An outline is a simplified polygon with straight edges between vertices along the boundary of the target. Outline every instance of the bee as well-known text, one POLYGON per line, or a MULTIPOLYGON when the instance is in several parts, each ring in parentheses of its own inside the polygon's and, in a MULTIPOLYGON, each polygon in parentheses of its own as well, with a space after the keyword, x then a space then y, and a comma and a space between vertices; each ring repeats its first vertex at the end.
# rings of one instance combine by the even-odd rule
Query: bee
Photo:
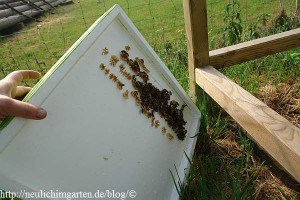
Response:
POLYGON ((152 127, 155 126, 155 118, 153 116, 151 119, 151 125, 152 127))
POLYGON ((162 127, 161 131, 162 131, 163 134, 165 134, 167 130, 166 127, 162 127))
POLYGON ((117 80, 116 83, 117 81, 117 87, 120 91, 121 90, 123 89, 123 85, 124 86, 126 85, 121 82, 122 81, 117 80))
POLYGON ((117 82, 118 78, 117 76, 113 76, 113 82, 117 82))
POLYGON ((124 99, 128 99, 129 97, 129 91, 127 90, 122 94, 124 99))
POLYGON ((104 55, 107 55, 109 52, 107 47, 106 46, 103 50, 102 48, 102 53, 100 54, 104 55))
POLYGON ((134 63, 132 59, 128 59, 130 60, 127 60, 127 64, 131 67, 135 64, 134 63))
POLYGON ((105 69, 105 73, 106 75, 109 74, 110 70, 109 69, 105 69))
POLYGON ((170 133, 167 133, 167 139, 168 137, 169 141, 173 141, 174 140, 174 136, 170 133))
POLYGON ((154 127, 157 128, 161 125, 160 124, 159 120, 155 120, 154 123, 154 127))
POLYGON ((120 69, 120 73, 126 77, 128 79, 126 80, 131 80, 132 76, 131 78, 130 72, 129 74, 125 69, 124 65, 122 63, 119 67, 120 69))
POLYGON ((136 89, 142 88, 143 84, 144 83, 140 83, 142 82, 136 80, 135 75, 133 75, 132 78, 132 86, 136 89))
POLYGON ((138 95, 138 92, 137 91, 133 91, 132 90, 131 95, 135 100, 137 106, 139 106, 141 103, 141 101, 138 95))
POLYGON ((112 73, 109 75, 109 79, 112 79, 115 75, 112 73))
POLYGON ((119 58, 117 56, 113 55, 112 55, 109 62, 111 66, 112 64, 113 68, 117 63, 119 60, 119 58))
POLYGON ((126 80, 131 80, 132 78, 132 76, 128 73, 124 76, 128 79, 126 80))
POLYGON ((173 100, 170 102, 170 104, 173 108, 177 108, 179 105, 179 103, 177 101, 173 100))
POLYGON ((149 73, 150 72, 148 68, 145 66, 144 61, 143 59, 136 57, 135 59, 142 68, 144 71, 144 72, 149 73))
POLYGON ((151 118, 152 117, 153 118, 154 117, 154 113, 150 111, 149 110, 149 109, 143 106, 142 105, 141 113, 145 115, 147 118, 151 118))
POLYGON ((129 53, 128 55, 127 51, 122 50, 120 53, 120 56, 121 60, 126 61, 126 63, 129 59, 129 53))
POLYGON ((140 67, 137 61, 133 61, 133 65, 131 65, 132 72, 133 70, 135 73, 139 73, 140 71, 140 67))
POLYGON ((126 47, 125 45, 125 49, 127 52, 131 50, 131 48, 128 44, 126 47))
POLYGON ((106 67, 102 62, 99 66, 101 70, 105 70, 106 67))
POLYGON ((146 107, 142 107, 141 112, 143 114, 147 116, 148 118, 148 112, 149 112, 147 108, 146 107))
POLYGON ((149 80, 149 76, 144 72, 140 72, 136 75, 142 78, 144 82, 148 82, 149 80))
POLYGON ((115 74, 112 73, 108 76, 110 77, 108 78, 113 80, 113 82, 117 82, 118 78, 115 74))
POLYGON ((185 107, 188 107, 186 106, 188 105, 184 104, 182 105, 180 110, 182 110, 183 111, 185 107))
POLYGON ((138 92, 136 91, 132 91, 131 94, 133 97, 137 97, 138 96, 138 92))
POLYGON ((121 72, 126 69, 125 68, 125 67, 122 63, 119 67, 120 68, 120 72, 121 72))

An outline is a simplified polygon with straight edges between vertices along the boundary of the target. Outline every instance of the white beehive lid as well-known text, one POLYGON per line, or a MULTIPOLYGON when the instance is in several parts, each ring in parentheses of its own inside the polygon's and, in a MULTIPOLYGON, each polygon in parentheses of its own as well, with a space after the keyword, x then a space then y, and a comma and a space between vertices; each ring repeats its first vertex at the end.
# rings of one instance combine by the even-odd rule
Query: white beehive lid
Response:
POLYGON ((137 193, 137 199, 179 199, 170 171, 178 178, 175 167, 178 171, 180 179, 183 180, 189 164, 185 152, 191 159, 197 138, 190 138, 197 133, 200 123, 200 112, 183 90, 169 70, 163 63, 135 27, 120 7, 116 5, 94 23, 84 34, 36 85, 27 98, 31 103, 39 105, 49 111, 46 120, 38 121, 15 118, 4 126, 0 132, 0 189, 19 192, 22 188, 28 191, 53 190, 72 192, 80 191, 91 192, 110 190, 122 192, 134 189, 137 193), (186 123, 187 136, 183 141, 179 140, 166 122, 155 113, 160 122, 160 128, 151 127, 149 118, 140 113, 140 108, 131 97, 124 99, 122 94, 126 89, 130 91, 134 90, 130 81, 120 74, 118 66, 114 67, 110 66, 109 62, 111 55, 117 55, 128 44, 131 48, 129 52, 131 58, 139 57, 144 59, 145 64, 150 71, 149 75, 151 83, 161 90, 166 89, 172 92, 171 99, 178 101, 180 105, 187 105, 183 112, 186 123), (117 88, 115 83, 98 67, 101 62, 125 84, 122 91, 117 88), (175 137, 170 141, 167 136, 160 131, 163 126, 175 137), (101 55, 104 48, 108 49, 108 55, 101 55))

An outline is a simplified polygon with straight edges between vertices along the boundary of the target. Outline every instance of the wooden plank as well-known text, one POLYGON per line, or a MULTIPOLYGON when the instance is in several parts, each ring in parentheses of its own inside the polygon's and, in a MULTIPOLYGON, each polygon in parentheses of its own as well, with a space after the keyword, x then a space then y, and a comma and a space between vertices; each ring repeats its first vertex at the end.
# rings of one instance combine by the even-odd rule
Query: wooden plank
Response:
POLYGON ((195 97, 196 93, 195 78, 195 68, 205 66, 209 64, 209 55, 208 40, 207 19, 206 0, 183 0, 184 13, 186 34, 187 36, 188 58, 189 71, 190 83, 190 88, 191 96, 195 97))
POLYGON ((210 60, 210 65, 216 68, 220 68, 242 63, 247 61, 252 60, 283 51, 285 51, 300 46, 300 28, 297 29, 281 33, 266 37, 254 40, 223 48, 215 50, 209 52, 210 60))
POLYGON ((300 172, 299 168, 300 164, 300 129, 293 125, 287 120, 252 95, 211 66, 196 69, 196 82, 201 87, 230 115, 247 131, 250 137, 272 157, 293 177, 300 183, 300 172))

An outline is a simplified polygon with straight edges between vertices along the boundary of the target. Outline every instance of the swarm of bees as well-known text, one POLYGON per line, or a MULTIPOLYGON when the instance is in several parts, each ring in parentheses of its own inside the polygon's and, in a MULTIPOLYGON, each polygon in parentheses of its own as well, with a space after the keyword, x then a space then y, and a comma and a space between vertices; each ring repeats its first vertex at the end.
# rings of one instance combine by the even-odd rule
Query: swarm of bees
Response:
MULTIPOLYGON (((131 80, 132 85, 135 90, 133 91, 126 90, 122 95, 124 99, 128 99, 130 94, 134 100, 137 106, 141 106, 140 112, 148 118, 150 119, 151 125, 156 128, 160 127, 161 124, 159 120, 155 118, 155 112, 159 114, 161 118, 163 118, 174 132, 179 140, 184 140, 187 133, 185 128, 186 122, 184 119, 183 112, 185 105, 180 106, 178 102, 171 99, 172 92, 165 89, 160 90, 152 84, 149 80, 149 74, 150 70, 146 67, 143 59, 136 57, 134 60, 129 57, 130 46, 125 46, 125 50, 121 50, 119 54, 121 61, 127 62, 126 63, 133 74, 126 71, 126 66, 123 64, 119 64, 120 72, 127 80, 131 80)), ((116 83, 119 90, 122 90, 124 85, 118 78, 115 74, 111 73, 102 62, 99 66, 101 70, 104 70, 105 74, 109 74, 109 79, 116 83)), ((116 55, 112 55, 110 59, 109 64, 114 67, 118 63, 119 59, 116 55)), ((167 137, 171 142, 174 138, 174 136, 168 132, 166 127, 162 127, 161 131, 163 135, 167 133, 167 137)), ((103 50, 102 54, 107 52, 108 54, 108 50, 106 47, 103 50)))

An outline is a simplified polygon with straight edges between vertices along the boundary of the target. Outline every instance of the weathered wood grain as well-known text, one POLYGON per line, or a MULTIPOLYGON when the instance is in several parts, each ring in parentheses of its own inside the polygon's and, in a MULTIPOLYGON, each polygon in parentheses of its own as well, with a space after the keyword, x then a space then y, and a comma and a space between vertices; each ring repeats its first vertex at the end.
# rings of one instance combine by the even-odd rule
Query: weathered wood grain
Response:
POLYGON ((188 58, 189 73, 190 81, 190 88, 191 96, 195 97, 196 93, 195 80, 195 68, 205 66, 209 64, 209 53, 208 40, 207 19, 206 0, 183 0, 184 13, 185 23, 185 27, 187 36, 188 58))

